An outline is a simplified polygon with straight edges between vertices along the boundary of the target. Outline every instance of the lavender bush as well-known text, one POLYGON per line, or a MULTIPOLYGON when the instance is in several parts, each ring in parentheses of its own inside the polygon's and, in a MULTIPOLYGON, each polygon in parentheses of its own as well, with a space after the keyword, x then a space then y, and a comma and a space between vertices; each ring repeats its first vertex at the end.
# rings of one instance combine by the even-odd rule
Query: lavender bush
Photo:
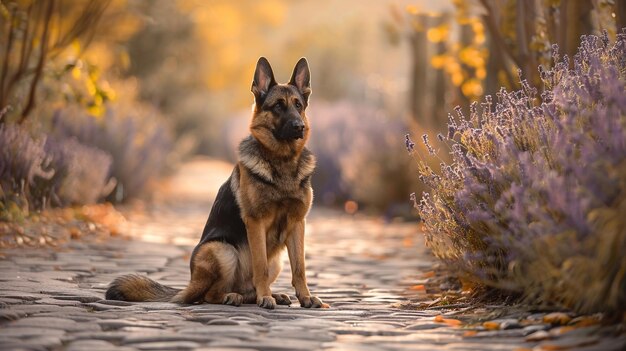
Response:
POLYGON ((143 194, 154 179, 161 175, 165 168, 168 155, 172 148, 172 142, 169 130, 153 110, 136 106, 130 107, 118 104, 107 109, 104 116, 99 119, 71 110, 58 111, 53 118, 52 127, 52 135, 62 139, 69 139, 74 138, 81 143, 104 151, 113 157, 109 174, 116 182, 115 187, 107 199, 111 201, 120 202, 143 194))
POLYGON ((34 139, 25 129, 13 124, 2 123, 0 127, 0 212, 4 215, 12 206, 27 211, 30 206, 28 194, 31 186, 39 179, 49 179, 54 175, 54 171, 48 170, 50 160, 44 148, 45 138, 34 139))
POLYGON ((38 189, 42 193, 34 198, 50 199, 50 203, 55 206, 62 206, 88 204, 96 203, 112 192, 116 180, 109 177, 112 160, 110 155, 98 149, 81 144, 74 138, 57 140, 51 137, 47 137, 44 147, 50 161, 49 168, 55 172, 49 179, 43 179, 36 184, 40 185, 30 191, 35 194, 38 189))
MULTIPOLYGON (((473 103, 468 119, 458 108, 455 116, 450 116, 447 135, 438 135, 439 143, 430 143, 425 135, 423 141, 435 158, 439 144, 448 149, 454 161, 442 164, 440 172, 436 172, 422 160, 418 161, 420 179, 432 189, 416 204, 424 222, 427 242, 436 255, 481 285, 522 293, 529 301, 564 306, 582 312, 620 312, 626 309, 626 193, 626 30, 611 45, 607 37, 585 36, 573 60, 559 56, 557 46, 553 48, 554 68, 539 70, 545 87, 538 100, 536 89, 523 80, 521 91, 500 90, 495 103, 488 96, 480 107, 473 103)), ((407 135, 407 148, 412 149, 414 145, 407 135)))
POLYGON ((112 106, 101 120, 66 109, 55 114, 52 123, 52 131, 49 135, 30 131, 19 125, 8 123, 0 123, 0 218, 7 220, 19 219, 32 210, 40 210, 50 206, 61 206, 90 204, 103 200, 107 195, 109 200, 121 201, 141 194, 146 189, 150 181, 161 174, 171 147, 170 137, 165 126, 142 111, 129 109, 122 113, 112 106))
POLYGON ((409 129, 401 120, 390 115, 381 109, 344 102, 333 103, 318 102, 312 105, 309 113, 312 126, 311 138, 309 146, 316 156, 318 165, 312 181, 318 201, 325 204, 342 203, 347 200, 355 200, 365 207, 385 212, 398 212, 397 207, 401 204, 407 204, 406 191, 411 188, 411 173, 406 170, 407 156, 401 151, 403 146, 394 136, 409 129), (389 182, 390 177, 394 177, 395 182, 389 182))
POLYGON ((55 140, 43 134, 34 136, 20 125, 5 123, 0 126, 0 217, 7 219, 27 214, 29 210, 40 210, 50 205, 59 206, 63 205, 95 203, 112 190, 112 182, 109 178, 109 170, 111 163, 111 157, 102 151, 83 145, 72 139, 55 140))

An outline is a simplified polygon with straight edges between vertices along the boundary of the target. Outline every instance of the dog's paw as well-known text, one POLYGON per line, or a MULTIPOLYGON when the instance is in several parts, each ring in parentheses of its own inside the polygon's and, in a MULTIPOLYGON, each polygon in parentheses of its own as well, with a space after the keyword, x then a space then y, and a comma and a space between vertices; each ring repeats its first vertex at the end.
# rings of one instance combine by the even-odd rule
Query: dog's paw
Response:
POLYGON ((289 295, 285 294, 272 294, 272 297, 277 301, 275 302, 279 305, 285 305, 289 306, 292 303, 290 298, 289 295))
POLYGON ((301 307, 308 308, 322 308, 324 304, 323 304, 322 300, 315 296, 303 296, 298 298, 300 302, 301 307))
POLYGON ((227 305, 240 306, 243 302, 243 296, 237 293, 229 293, 225 295, 223 300, 223 304, 227 305))
POLYGON ((260 307, 268 309, 274 309, 276 306, 276 300, 271 296, 263 296, 261 297, 257 297, 257 303, 260 307))

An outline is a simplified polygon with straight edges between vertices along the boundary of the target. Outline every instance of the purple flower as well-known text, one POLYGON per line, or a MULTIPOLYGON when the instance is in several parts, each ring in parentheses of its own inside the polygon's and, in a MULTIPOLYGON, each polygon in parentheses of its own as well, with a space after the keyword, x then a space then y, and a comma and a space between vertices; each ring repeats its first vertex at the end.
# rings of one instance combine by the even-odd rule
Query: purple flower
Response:
POLYGON ((406 148, 409 153, 412 153, 414 150, 414 146, 415 146, 414 142, 410 139, 410 135, 407 133, 405 136, 405 142, 406 148))

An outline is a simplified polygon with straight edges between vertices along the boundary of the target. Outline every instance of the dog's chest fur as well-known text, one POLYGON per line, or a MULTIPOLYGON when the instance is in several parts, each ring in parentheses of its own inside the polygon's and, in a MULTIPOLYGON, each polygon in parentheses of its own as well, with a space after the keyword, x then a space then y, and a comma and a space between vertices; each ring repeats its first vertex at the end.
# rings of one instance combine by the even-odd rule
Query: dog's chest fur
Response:
MULTIPOLYGON (((281 159, 271 158, 256 139, 250 136, 241 142, 239 149, 239 158, 237 177, 240 183, 249 183, 244 186, 240 184, 234 184, 239 203, 242 210, 242 217, 268 218, 268 234, 273 231, 280 236, 290 225, 290 223, 303 219, 309 210, 312 199, 312 190, 310 184, 310 179, 315 166, 315 159, 311 152, 305 148, 299 153, 298 157, 281 159)), ((277 238, 279 242, 284 241, 277 238)))
POLYGON ((254 137, 248 137, 241 142, 239 148, 240 163, 259 184, 269 188, 273 188, 272 194, 279 199, 281 195, 289 197, 299 190, 311 186, 309 181, 315 166, 315 159, 311 152, 305 148, 299 153, 298 157, 286 158, 278 158, 270 156, 270 151, 266 151, 254 137))

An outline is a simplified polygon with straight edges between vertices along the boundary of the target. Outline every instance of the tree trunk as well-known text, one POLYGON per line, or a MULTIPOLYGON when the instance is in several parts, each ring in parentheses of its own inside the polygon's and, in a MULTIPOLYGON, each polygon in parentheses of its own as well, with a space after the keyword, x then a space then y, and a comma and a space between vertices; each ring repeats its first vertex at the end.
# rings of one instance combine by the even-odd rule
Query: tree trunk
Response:
POLYGON ((616 17, 616 32, 619 33, 621 32, 623 28, 626 28, 626 1, 622 0, 617 0, 616 3, 615 9, 616 17))
POLYGON ((428 44, 426 36, 426 24, 427 18, 424 16, 419 16, 418 20, 422 27, 414 30, 411 34, 410 39, 412 51, 412 67, 411 86, 409 100, 411 117, 419 124, 424 124, 426 117, 424 105, 427 88, 426 76, 428 68, 428 44))
MULTIPOLYGON (((463 110, 468 111, 470 103, 469 97, 465 96, 462 90, 463 85, 462 84, 455 88, 455 100, 453 106, 460 106, 463 110)), ((460 26, 460 44, 462 48, 466 47, 470 45, 473 39, 474 34, 470 26, 466 25, 460 26)), ((464 66, 464 69, 468 69, 470 67, 464 66)))
POLYGON ((504 85, 507 89, 511 89, 515 87, 517 81, 510 72, 511 62, 518 67, 521 66, 513 52, 507 46, 504 39, 501 34, 501 26, 502 12, 501 4, 499 1, 479 0, 486 12, 482 16, 482 20, 487 30, 489 43, 489 52, 490 56, 487 69, 488 73, 487 82, 487 92, 499 90, 500 86, 504 85), (504 78, 501 82, 498 75, 502 72, 504 78))
MULTIPOLYGON (((445 126, 447 119, 446 108, 448 107, 446 103, 446 92, 447 88, 445 72, 441 69, 433 70, 434 76, 434 85, 433 90, 432 109, 431 116, 427 119, 430 123, 429 127, 438 127, 445 126)), ((436 55, 440 55, 446 52, 445 42, 436 43, 435 49, 436 51, 436 55)))
POLYGON ((519 62, 522 64, 520 68, 523 74, 523 79, 527 80, 534 85, 539 84, 540 80, 537 68, 538 65, 536 56, 532 49, 530 48, 535 31, 535 23, 538 14, 535 5, 535 1, 518 1, 516 5, 517 16, 516 17, 516 36, 519 62))
POLYGON ((561 52, 571 57, 575 54, 580 43, 580 39, 581 35, 593 34, 592 12, 593 5, 591 0, 568 0, 566 1, 561 1, 560 10, 559 37, 559 46, 561 52))

